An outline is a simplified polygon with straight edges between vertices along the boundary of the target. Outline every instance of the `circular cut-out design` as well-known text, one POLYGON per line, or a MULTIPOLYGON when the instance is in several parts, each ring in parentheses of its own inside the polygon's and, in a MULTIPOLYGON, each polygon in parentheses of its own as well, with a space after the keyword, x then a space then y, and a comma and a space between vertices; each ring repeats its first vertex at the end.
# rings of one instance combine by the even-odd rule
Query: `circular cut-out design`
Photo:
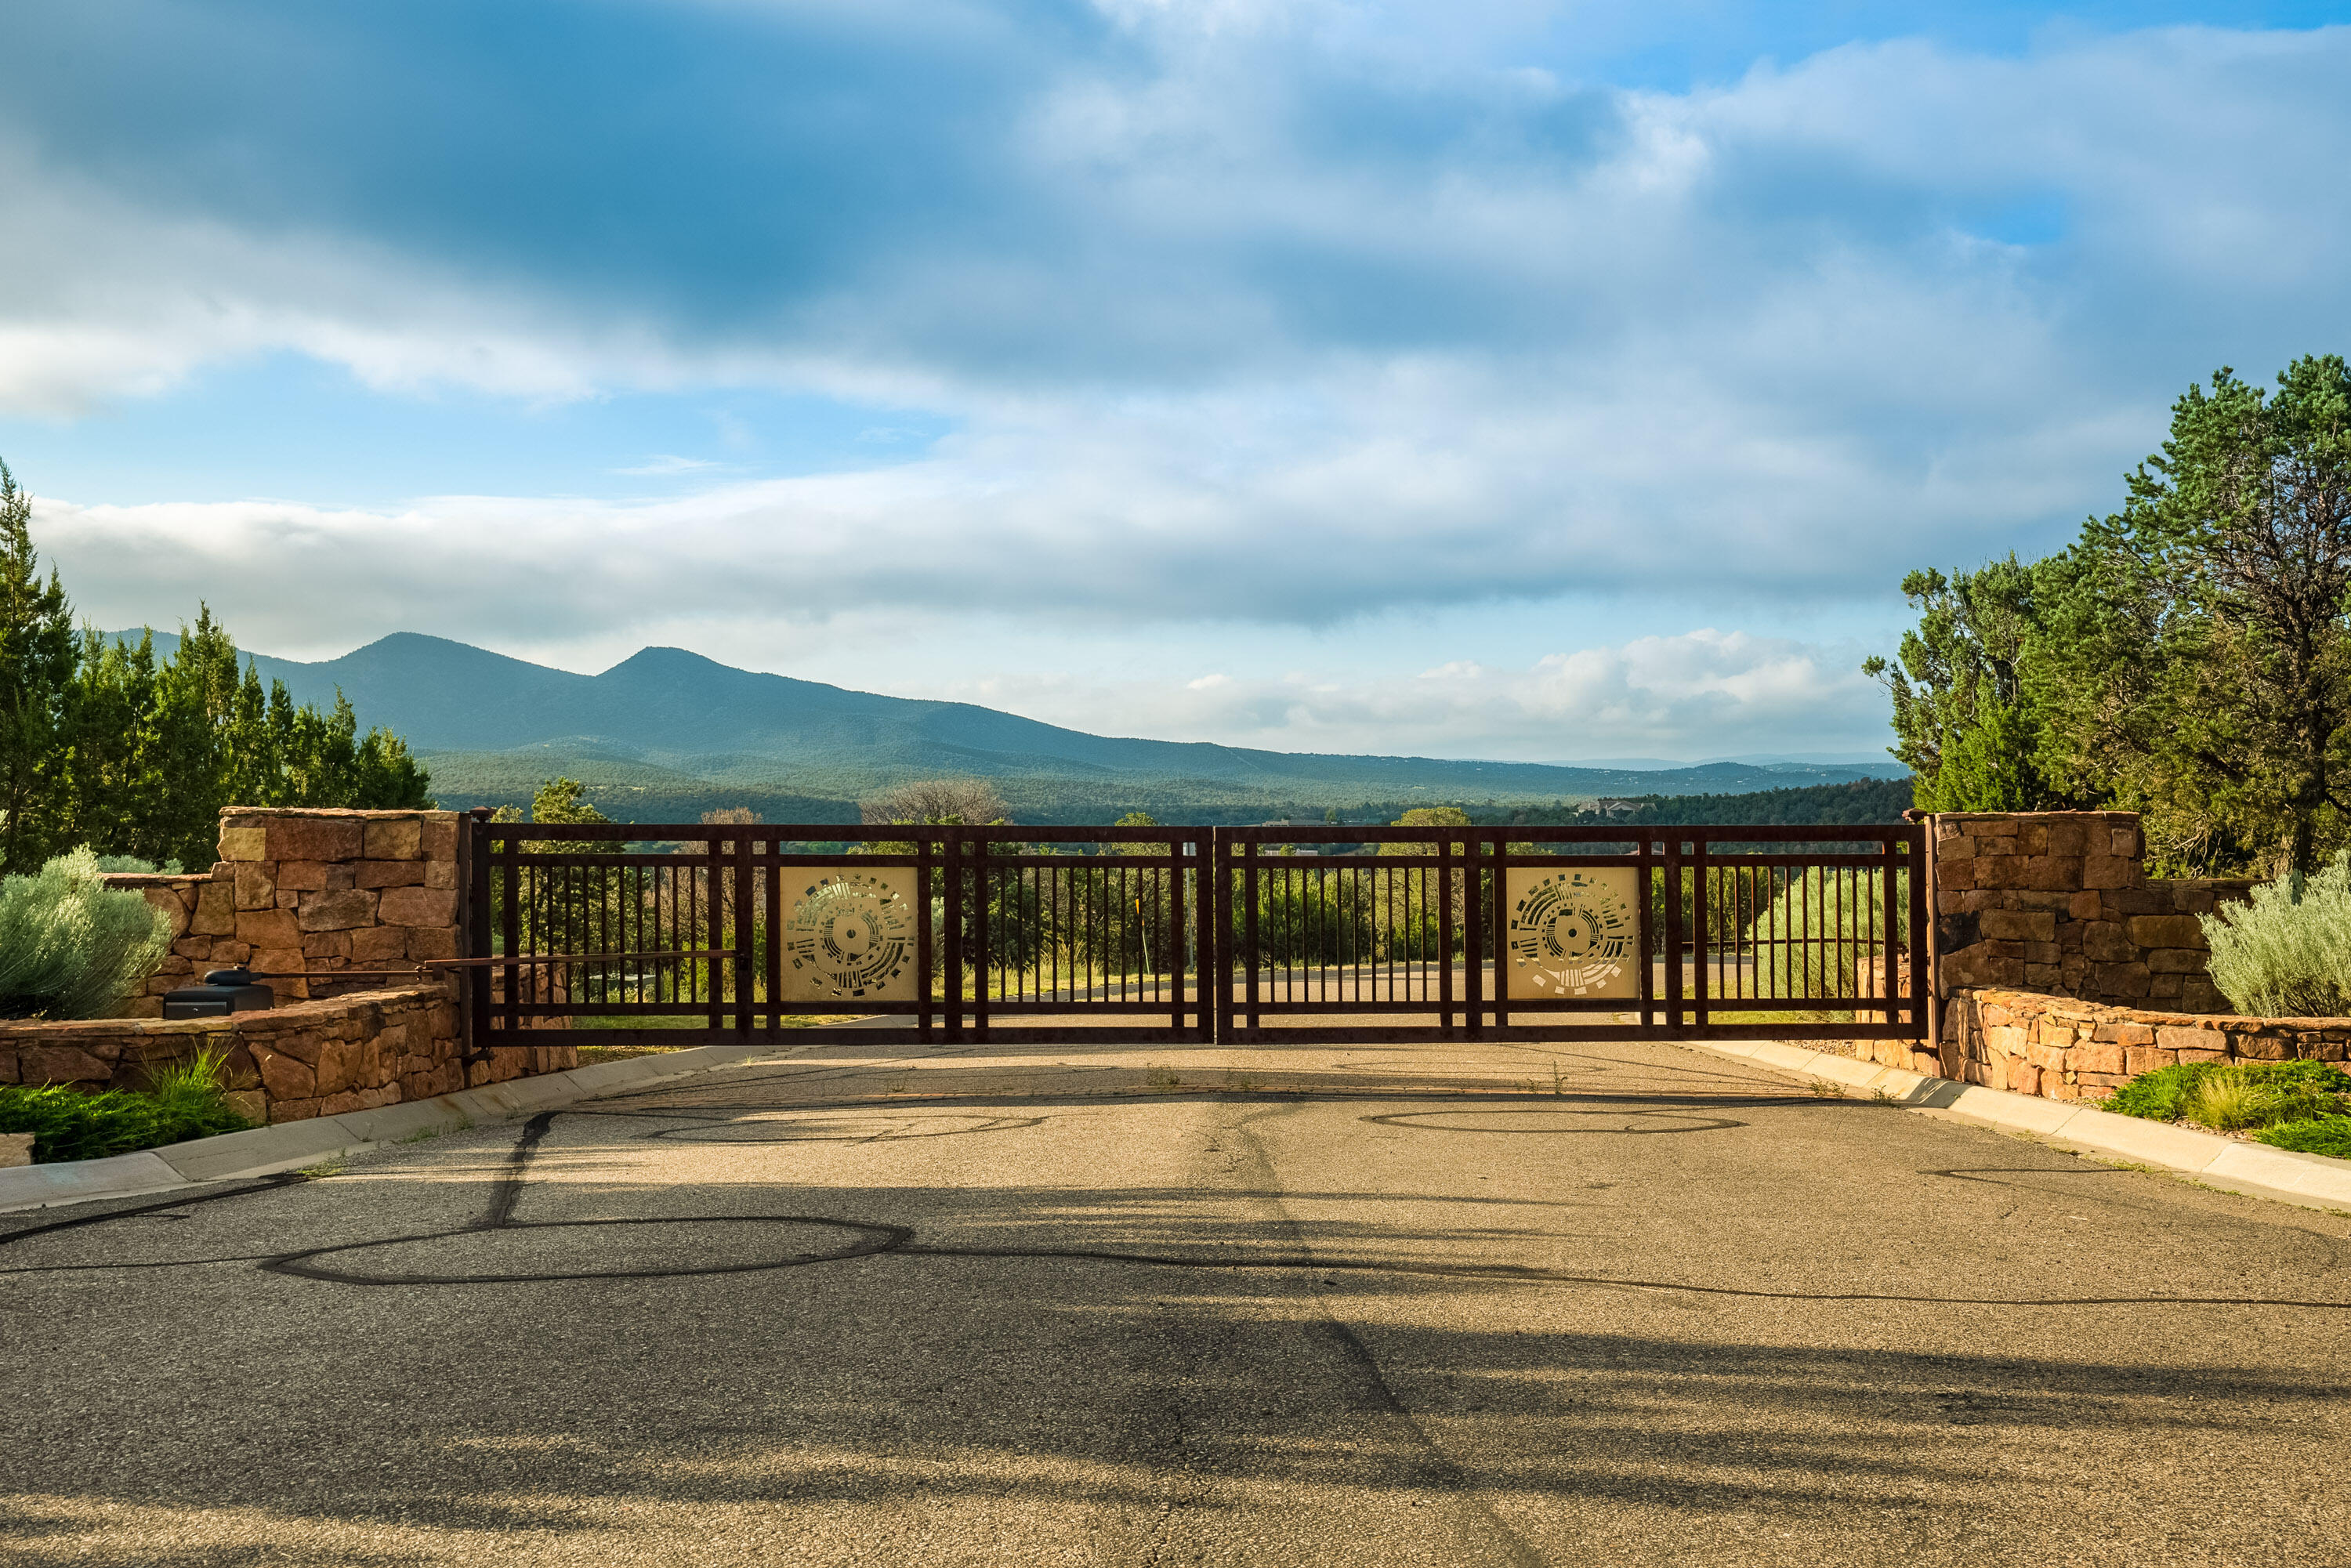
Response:
POLYGON ((1512 868, 1509 874, 1510 910, 1507 946, 1514 959, 1509 982, 1512 995, 1569 998, 1632 996, 1638 990, 1634 958, 1639 937, 1629 873, 1623 868, 1569 869, 1555 871, 1512 868))
POLYGON ((804 886, 791 909, 783 939, 792 1000, 901 999, 913 997, 916 929, 914 904, 901 877, 881 873, 845 871, 818 876, 804 886))
POLYGON ((1041 1124, 1047 1118, 956 1113, 935 1115, 770 1113, 663 1130, 646 1135, 649 1140, 712 1145, 763 1145, 794 1143, 873 1143, 1017 1130, 1041 1124))
POLYGON ((1607 1109, 1545 1109, 1484 1108, 1408 1113, 1363 1117, 1364 1122, 1427 1131, 1514 1134, 1655 1134, 1723 1130, 1745 1125, 1744 1122, 1683 1112, 1607 1109))
POLYGON ((797 1216, 731 1217, 670 1219, 596 1219, 516 1223, 317 1249, 288 1255, 262 1265, 271 1271, 351 1284, 457 1284, 661 1277, 757 1271, 831 1261, 885 1251, 902 1245, 912 1234, 902 1227, 797 1216))

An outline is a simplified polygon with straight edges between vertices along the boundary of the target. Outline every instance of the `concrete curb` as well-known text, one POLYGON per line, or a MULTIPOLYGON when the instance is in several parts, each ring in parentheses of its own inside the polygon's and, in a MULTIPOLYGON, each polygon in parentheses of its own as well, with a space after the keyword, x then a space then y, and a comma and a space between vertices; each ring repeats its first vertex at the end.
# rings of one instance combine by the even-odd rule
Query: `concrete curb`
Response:
POLYGON ((424 1101, 268 1126, 101 1159, 0 1168, 0 1214, 94 1200, 162 1193, 200 1184, 278 1173, 428 1132, 444 1132, 520 1116, 625 1088, 716 1071, 789 1046, 701 1046, 493 1084, 424 1101))
POLYGON ((2100 1111, 2088 1105, 2021 1095, 1774 1041, 1677 1041, 1706 1052, 1759 1063, 1794 1075, 1884 1094, 1897 1104, 1980 1125, 2034 1136, 2062 1147, 2116 1156, 2159 1167, 2226 1189, 2321 1209, 2351 1210, 2351 1161, 2269 1147, 2198 1130, 2100 1111))

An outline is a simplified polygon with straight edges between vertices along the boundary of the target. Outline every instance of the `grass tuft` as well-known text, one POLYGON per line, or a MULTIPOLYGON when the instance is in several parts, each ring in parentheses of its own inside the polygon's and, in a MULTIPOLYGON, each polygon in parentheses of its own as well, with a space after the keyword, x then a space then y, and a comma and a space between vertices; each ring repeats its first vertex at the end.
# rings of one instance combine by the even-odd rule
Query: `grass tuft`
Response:
POLYGON ((36 1164, 105 1157, 245 1129, 254 1124, 227 1103, 222 1074, 225 1062, 220 1053, 203 1050, 192 1060, 152 1071, 149 1091, 108 1091, 88 1095, 65 1085, 0 1086, 0 1132, 33 1133, 36 1164))

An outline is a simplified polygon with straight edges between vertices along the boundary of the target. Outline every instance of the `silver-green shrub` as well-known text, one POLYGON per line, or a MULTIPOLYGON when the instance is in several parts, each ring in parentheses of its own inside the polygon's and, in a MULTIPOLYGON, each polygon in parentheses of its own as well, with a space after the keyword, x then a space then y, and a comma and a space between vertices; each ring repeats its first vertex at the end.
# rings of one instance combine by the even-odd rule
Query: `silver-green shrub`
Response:
POLYGON ((2241 1015, 2273 1017, 2327 1017, 2351 1014, 2351 853, 2340 855, 2306 882, 2302 903, 2293 904, 2283 879, 2252 888, 2250 904, 2225 907, 2215 915, 2199 916, 2210 953, 2210 971, 2214 983, 2241 1015))
POLYGON ((86 847, 48 861, 37 874, 0 878, 0 1014, 68 1019, 110 1017, 159 965, 170 940, 169 919, 135 893, 110 888, 101 881, 96 856, 86 847))

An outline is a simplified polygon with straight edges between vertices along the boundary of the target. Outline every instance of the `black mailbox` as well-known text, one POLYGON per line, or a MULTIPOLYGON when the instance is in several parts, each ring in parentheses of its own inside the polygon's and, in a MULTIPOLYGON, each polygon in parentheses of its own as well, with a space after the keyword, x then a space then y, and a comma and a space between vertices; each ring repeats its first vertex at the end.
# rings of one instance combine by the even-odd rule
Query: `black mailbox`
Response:
POLYGON ((163 1018, 168 1020, 221 1015, 237 1011, 266 1009, 274 1006, 274 993, 268 986, 256 982, 249 971, 242 968, 225 968, 207 972, 203 985, 175 988, 163 997, 163 1018))

